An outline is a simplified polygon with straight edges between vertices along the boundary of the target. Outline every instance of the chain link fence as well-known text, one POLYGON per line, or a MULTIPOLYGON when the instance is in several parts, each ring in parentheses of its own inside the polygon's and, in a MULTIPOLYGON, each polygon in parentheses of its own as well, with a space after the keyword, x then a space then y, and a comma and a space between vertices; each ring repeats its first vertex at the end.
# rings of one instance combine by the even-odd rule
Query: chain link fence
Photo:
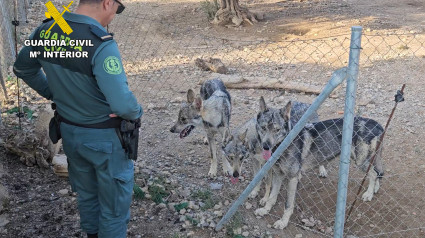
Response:
MULTIPOLYGON (((204 144, 205 131, 201 128, 195 128, 189 136, 183 139, 169 131, 177 120, 180 106, 186 99, 186 92, 192 88, 197 94, 203 81, 218 77, 223 79, 232 98, 232 111, 229 128, 234 131, 245 122, 255 117, 260 110, 259 99, 263 96, 269 108, 283 108, 290 100, 311 104, 328 81, 334 71, 349 64, 350 36, 345 34, 310 40, 269 41, 262 39, 242 40, 238 38, 239 33, 225 38, 221 37, 220 29, 212 28, 206 20, 190 26, 175 20, 182 16, 169 13, 165 3, 131 1, 123 14, 117 16, 113 23, 108 26, 119 46, 130 87, 145 109, 139 145, 139 159, 136 163, 136 183, 147 194, 144 200, 135 199, 132 208, 132 220, 129 225, 129 237, 183 237, 187 235, 198 237, 332 237, 337 196, 338 172, 338 158, 326 164, 327 178, 320 177, 317 169, 305 170, 298 186, 294 211, 285 230, 274 229, 273 224, 284 215, 287 187, 286 179, 279 191, 276 203, 267 215, 261 216, 255 214, 265 189, 263 184, 257 197, 248 200, 222 232, 215 232, 214 228, 233 202, 246 187, 255 175, 255 157, 244 159, 238 184, 231 183, 230 178, 224 175, 219 161, 217 176, 212 179, 208 177, 210 162, 209 145, 204 144), (226 75, 205 71, 195 65, 195 59, 220 59, 229 71, 226 75), (161 9, 161 15, 157 14, 155 9, 161 9)), ((384 125, 394 104, 394 95, 403 83, 407 83, 405 101, 399 105, 385 138, 382 158, 384 174, 379 191, 370 202, 363 202, 361 197, 366 188, 366 184, 350 217, 346 222, 344 234, 354 237, 425 237, 425 216, 422 212, 424 205, 424 180, 425 165, 421 159, 425 153, 423 146, 424 132, 422 128, 424 109, 421 78, 424 74, 425 38, 424 34, 376 34, 364 31, 362 42, 357 90, 355 115, 373 119, 384 125)), ((0 50, 2 78, 12 77, 8 68, 13 60, 13 38, 9 39, 4 32, 12 31, 14 27, 3 22, 10 22, 12 10, 6 0, 1 0, 2 6, 1 28, 2 46, 0 50)), ((320 120, 325 120, 344 117, 345 82, 330 95, 317 112, 320 120)), ((364 172, 352 163, 348 185, 347 210, 356 197, 364 172)), ((44 15, 33 10, 29 16, 31 27, 37 25, 44 15)), ((34 94, 30 89, 20 92, 29 99, 26 103, 32 109, 34 94)), ((28 36, 28 27, 17 27, 23 38, 28 36)), ((222 156, 220 139, 217 139, 218 157, 222 156)), ((17 122, 15 117, 8 117, 7 123, 17 122)), ((1 112, 10 109, 10 105, 1 112)))

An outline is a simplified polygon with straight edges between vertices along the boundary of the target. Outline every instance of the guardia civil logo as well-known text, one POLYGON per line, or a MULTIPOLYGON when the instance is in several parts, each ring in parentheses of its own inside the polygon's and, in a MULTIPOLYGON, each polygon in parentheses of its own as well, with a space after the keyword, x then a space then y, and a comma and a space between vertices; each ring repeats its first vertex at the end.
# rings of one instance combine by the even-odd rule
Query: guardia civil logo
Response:
POLYGON ((112 74, 117 75, 121 73, 122 72, 122 68, 120 60, 117 57, 113 56, 108 56, 104 61, 104 69, 108 74, 112 74))

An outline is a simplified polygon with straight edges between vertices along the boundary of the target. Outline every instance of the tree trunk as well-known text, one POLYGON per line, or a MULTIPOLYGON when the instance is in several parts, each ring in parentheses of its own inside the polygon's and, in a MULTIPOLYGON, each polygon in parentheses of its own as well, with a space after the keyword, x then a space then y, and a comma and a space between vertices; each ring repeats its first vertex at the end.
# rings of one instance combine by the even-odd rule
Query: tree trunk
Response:
POLYGON ((245 21, 252 25, 260 20, 264 17, 260 14, 252 13, 247 8, 239 6, 239 0, 221 0, 220 8, 215 15, 213 22, 214 24, 223 25, 229 25, 232 23, 237 26, 239 26, 245 21))

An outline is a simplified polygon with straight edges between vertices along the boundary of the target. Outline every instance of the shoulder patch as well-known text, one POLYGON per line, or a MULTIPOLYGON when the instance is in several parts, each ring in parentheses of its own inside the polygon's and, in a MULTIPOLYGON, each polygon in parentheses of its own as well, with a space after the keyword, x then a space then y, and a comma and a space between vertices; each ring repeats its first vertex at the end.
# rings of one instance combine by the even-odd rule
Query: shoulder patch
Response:
POLYGON ((106 32, 98 27, 94 25, 90 25, 90 29, 92 33, 103 41, 105 41, 112 40, 113 38, 112 34, 110 34, 106 32))
POLYGON ((106 73, 110 74, 117 75, 122 73, 122 65, 120 60, 115 56, 109 56, 104 60, 103 67, 106 73))

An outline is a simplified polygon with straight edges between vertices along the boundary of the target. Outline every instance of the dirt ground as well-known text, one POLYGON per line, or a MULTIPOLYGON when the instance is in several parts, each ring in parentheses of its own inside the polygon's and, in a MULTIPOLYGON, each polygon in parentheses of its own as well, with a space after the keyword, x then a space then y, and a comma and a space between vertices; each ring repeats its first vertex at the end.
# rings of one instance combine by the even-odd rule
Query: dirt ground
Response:
MULTIPOLYGON (((425 104, 423 76, 425 72, 425 2, 406 0, 346 1, 312 0, 285 1, 253 0, 240 2, 251 10, 265 13, 265 19, 258 23, 237 28, 214 26, 209 23, 199 1, 127 0, 124 14, 117 17, 109 27, 119 45, 130 86, 145 109, 140 140, 139 159, 135 166, 136 182, 147 194, 143 199, 134 199, 127 237, 330 237, 333 233, 338 173, 338 161, 327 164, 329 178, 319 178, 316 171, 308 171, 302 179, 297 196, 296 209, 288 227, 283 230, 274 230, 271 225, 283 214, 285 185, 273 210, 262 219, 253 215, 261 197, 248 200, 225 229, 217 232, 212 229, 253 177, 251 161, 246 161, 240 183, 233 185, 222 173, 220 163, 217 179, 206 178, 209 169, 208 146, 202 143, 204 133, 197 127, 189 137, 182 140, 168 131, 177 118, 178 109, 189 87, 199 91, 199 81, 217 76, 201 70, 194 65, 194 59, 211 57, 220 58, 233 75, 256 80, 278 80, 280 84, 295 82, 323 88, 334 70, 347 65, 348 61, 351 26, 359 25, 363 27, 362 50, 357 93, 356 114, 375 119, 384 126, 394 105, 394 93, 406 83, 405 101, 398 105, 385 139, 383 157, 385 173, 380 190, 372 202, 358 202, 346 226, 345 234, 357 237, 425 237, 425 198, 424 128, 425 104)), ((66 179, 57 177, 52 171, 23 165, 16 157, 0 150, 0 160, 3 165, 2 184, 7 188, 9 196, 0 213, 0 237, 85 237, 80 230, 76 198, 66 179)), ((270 106, 282 107, 290 100, 312 103, 317 96, 289 90, 253 89, 229 89, 232 99, 231 130, 255 115, 258 110, 258 98, 263 95, 270 106)), ((344 109, 345 85, 341 85, 318 111, 321 119, 341 117, 344 109)), ((16 95, 13 91, 13 82, 8 82, 11 100, 4 103, 2 117, 7 129, 0 134, 3 138, 17 123, 16 117, 5 112, 16 104, 16 95)), ((29 10, 29 24, 19 29, 23 39, 43 18, 43 4, 34 1, 29 10)), ((364 174, 351 165, 347 204, 352 203, 364 174)), ((24 86, 24 101, 35 110, 45 102, 24 86)), ((58 1, 54 5, 66 5, 68 1, 58 1)), ((26 120, 24 125, 30 127, 32 121, 26 120)))

